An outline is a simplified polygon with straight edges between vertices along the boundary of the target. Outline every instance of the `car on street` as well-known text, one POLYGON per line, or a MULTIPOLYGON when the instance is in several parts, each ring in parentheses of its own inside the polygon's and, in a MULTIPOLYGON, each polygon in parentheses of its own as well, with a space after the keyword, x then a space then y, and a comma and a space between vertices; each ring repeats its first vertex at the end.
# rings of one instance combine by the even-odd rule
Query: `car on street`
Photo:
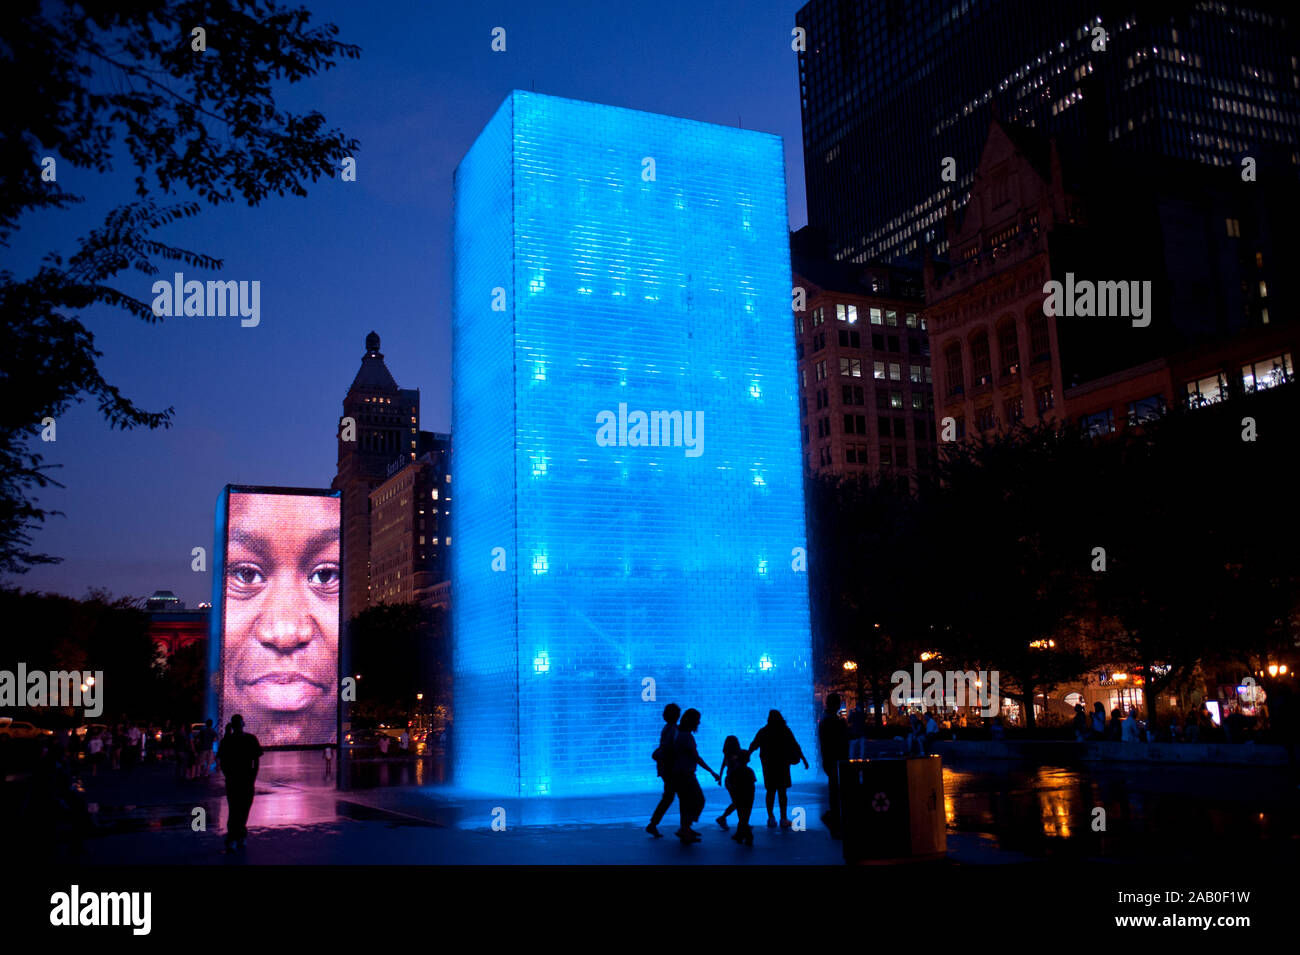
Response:
POLYGON ((54 736, 53 730, 37 728, 33 723, 22 721, 15 721, 10 718, 0 718, 0 739, 36 739, 45 736, 54 736))

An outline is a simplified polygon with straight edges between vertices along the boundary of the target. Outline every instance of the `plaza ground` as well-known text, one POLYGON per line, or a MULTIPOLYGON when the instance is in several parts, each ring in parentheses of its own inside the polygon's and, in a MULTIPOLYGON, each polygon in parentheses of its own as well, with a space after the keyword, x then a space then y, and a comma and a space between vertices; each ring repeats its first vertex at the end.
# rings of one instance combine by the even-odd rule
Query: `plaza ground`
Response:
MULTIPOLYGON (((274 752, 264 760, 251 817, 248 849, 231 855, 221 854, 225 809, 222 779, 177 780, 171 766, 155 765, 85 777, 88 797, 97 806, 95 831, 78 858, 87 865, 406 864, 841 865, 841 844, 831 839, 819 819, 825 807, 825 786, 797 784, 790 792, 790 809, 802 808, 806 831, 767 829, 759 788, 754 847, 737 846, 713 821, 728 802, 725 792, 708 780, 706 809, 697 827, 704 841, 684 847, 671 834, 678 824, 675 805, 661 827, 665 838, 653 839, 642 830, 655 803, 654 793, 526 800, 475 796, 438 783, 442 769, 433 759, 373 761, 356 766, 357 788, 341 793, 323 776, 320 752, 274 752), (206 832, 191 829, 196 807, 206 814, 206 832), (505 831, 491 828, 504 809, 505 831)), ((945 761, 945 810, 948 826, 948 865, 977 866, 1053 861, 1125 863, 1182 863, 1225 867, 1291 865, 1300 859, 1299 792, 1285 767, 1172 765, 1053 766, 957 757, 945 761), (1105 832, 1093 831, 1098 806, 1105 811, 1105 832)))

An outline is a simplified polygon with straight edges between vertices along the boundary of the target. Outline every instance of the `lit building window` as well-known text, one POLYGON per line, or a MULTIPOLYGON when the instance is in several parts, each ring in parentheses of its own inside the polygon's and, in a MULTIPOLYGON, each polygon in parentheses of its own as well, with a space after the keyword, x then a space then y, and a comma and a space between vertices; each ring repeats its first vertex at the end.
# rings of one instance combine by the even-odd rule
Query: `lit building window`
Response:
POLYGON ((882 310, 878 308, 870 308, 870 324, 875 325, 882 325, 882 310))
POLYGON ((1127 410, 1127 422, 1129 426, 1137 426, 1151 420, 1159 418, 1165 412, 1165 403, 1162 395, 1154 395, 1137 401, 1128 403, 1127 410))
POLYGON ((1080 428, 1091 436, 1098 436, 1115 432, 1113 409, 1106 409, 1093 414, 1082 416, 1080 420, 1080 428))
POLYGON ((1291 380, 1293 373, 1290 352, 1245 365, 1241 369, 1243 389, 1250 392, 1272 388, 1291 380))
POLYGON ((1035 405, 1040 416, 1042 416, 1045 412, 1054 408, 1054 392, 1052 386, 1046 386, 1035 389, 1034 393, 1035 397, 1035 405))
POLYGON ((1226 399, 1227 395, 1226 380, 1220 372, 1216 374, 1192 381, 1186 383, 1187 402, 1188 406, 1193 408, 1215 403, 1226 399))

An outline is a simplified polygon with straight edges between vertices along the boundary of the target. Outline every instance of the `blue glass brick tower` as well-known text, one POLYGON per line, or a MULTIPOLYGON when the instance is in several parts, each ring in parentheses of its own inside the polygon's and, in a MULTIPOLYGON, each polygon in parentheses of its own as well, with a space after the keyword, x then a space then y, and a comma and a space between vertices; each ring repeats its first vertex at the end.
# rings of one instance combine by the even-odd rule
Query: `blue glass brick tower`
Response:
POLYGON ((452 554, 455 709, 453 736, 455 782, 473 789, 523 796, 649 790, 657 784, 652 759, 666 702, 702 710, 699 751, 716 769, 725 735, 735 733, 746 746, 773 707, 781 710, 815 766, 805 535, 782 143, 772 135, 518 91, 506 98, 455 173, 454 278, 454 445, 457 503, 452 554))

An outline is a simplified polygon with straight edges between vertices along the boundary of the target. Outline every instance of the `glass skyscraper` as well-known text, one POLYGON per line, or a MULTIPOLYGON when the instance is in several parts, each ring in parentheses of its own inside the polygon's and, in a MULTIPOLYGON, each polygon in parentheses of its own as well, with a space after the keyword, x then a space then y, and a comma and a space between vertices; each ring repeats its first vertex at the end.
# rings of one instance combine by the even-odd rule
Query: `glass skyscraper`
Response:
POLYGON ((809 222, 826 230, 834 258, 862 262, 873 260, 919 262, 927 250, 941 257, 947 252, 943 218, 950 199, 964 207, 994 107, 1005 122, 1038 128, 1077 143, 1086 139, 1144 153, 1226 166, 1264 150, 1300 166, 1300 65, 1295 13, 1281 13, 1283 5, 1237 0, 887 0, 812 0, 797 13, 795 22, 806 30, 806 51, 798 55, 809 222), (941 179, 944 159, 955 160, 953 181, 941 179))
POLYGON ((703 712, 698 751, 714 765, 729 733, 747 745, 772 708, 781 710, 811 759, 815 749, 803 500, 782 143, 773 135, 518 91, 507 97, 457 168, 454 192, 453 434, 457 499, 452 548, 455 782, 472 789, 529 796, 651 789, 656 785, 653 752, 668 701, 703 712))

